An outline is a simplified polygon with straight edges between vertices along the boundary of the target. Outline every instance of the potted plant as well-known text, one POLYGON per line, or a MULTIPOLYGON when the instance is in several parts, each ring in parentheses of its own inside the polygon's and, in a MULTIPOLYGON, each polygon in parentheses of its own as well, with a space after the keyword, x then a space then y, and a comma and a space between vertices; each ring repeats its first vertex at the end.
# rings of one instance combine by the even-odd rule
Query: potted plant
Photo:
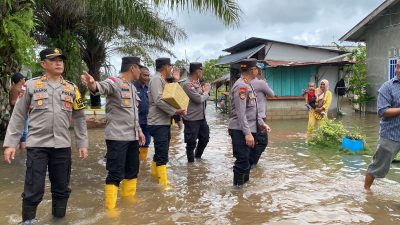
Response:
POLYGON ((358 152, 364 150, 365 146, 365 137, 359 133, 355 132, 352 133, 348 132, 347 133, 342 139, 342 148, 345 149, 349 150, 351 152, 358 152))

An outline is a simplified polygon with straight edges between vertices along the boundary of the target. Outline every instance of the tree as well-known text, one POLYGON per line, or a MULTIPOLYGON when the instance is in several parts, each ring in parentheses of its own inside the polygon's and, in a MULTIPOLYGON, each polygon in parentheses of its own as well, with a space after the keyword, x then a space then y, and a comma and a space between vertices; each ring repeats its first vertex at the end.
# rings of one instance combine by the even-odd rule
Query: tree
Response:
POLYGON ((211 59, 209 60, 204 62, 203 65, 203 79, 207 81, 211 82, 223 76, 224 75, 229 73, 229 69, 225 68, 218 67, 214 66, 218 63, 218 59, 211 59))
POLYGON ((32 63, 34 58, 34 52, 33 47, 35 43, 30 34, 34 27, 32 6, 33 1, 0 0, 0 5, 0 85, 0 136, 4 135, 10 116, 10 108, 8 99, 9 95, 10 82, 10 78, 15 72, 19 71, 24 64, 28 65, 32 63))

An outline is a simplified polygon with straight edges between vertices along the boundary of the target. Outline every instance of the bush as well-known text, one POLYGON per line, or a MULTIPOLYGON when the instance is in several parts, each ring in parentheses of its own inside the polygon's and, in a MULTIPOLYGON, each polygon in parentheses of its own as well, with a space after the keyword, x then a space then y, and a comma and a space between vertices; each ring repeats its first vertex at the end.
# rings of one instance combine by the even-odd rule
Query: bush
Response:
POLYGON ((315 130, 312 136, 308 142, 310 145, 326 147, 332 147, 336 148, 340 146, 342 142, 342 138, 345 136, 351 139, 356 140, 361 140, 365 142, 365 136, 364 136, 358 132, 351 132, 345 129, 342 123, 338 121, 325 118, 321 121, 320 129, 315 130))

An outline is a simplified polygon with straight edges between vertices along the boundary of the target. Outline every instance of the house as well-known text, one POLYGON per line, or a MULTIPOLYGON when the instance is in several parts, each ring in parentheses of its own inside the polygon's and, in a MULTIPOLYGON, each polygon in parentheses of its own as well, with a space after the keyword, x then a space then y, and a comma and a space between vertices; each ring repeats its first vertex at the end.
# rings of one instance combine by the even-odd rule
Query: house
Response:
MULTIPOLYGON (((316 82, 326 78, 330 83, 330 90, 334 93, 334 87, 338 80, 343 76, 342 71, 343 66, 348 65, 353 63, 343 59, 350 54, 337 49, 302 45, 252 37, 224 50, 230 54, 220 58, 218 65, 230 65, 231 69, 231 77, 237 78, 239 73, 237 63, 243 59, 248 58, 255 58, 264 62, 267 66, 264 71, 264 75, 268 83, 278 97, 268 98, 267 109, 267 119, 294 119, 307 118, 308 116, 305 106, 305 101, 303 96, 303 90, 307 89, 309 81, 316 82)), ((335 116, 337 108, 337 98, 334 94, 330 110, 330 116, 335 116)), ((230 80, 234 82, 235 78, 230 80)))
MULTIPOLYGON (((397 59, 400 55, 400 0, 386 0, 372 12, 349 31, 340 39, 340 41, 359 42, 365 42, 366 46, 366 66, 367 72, 366 76, 370 85, 367 91, 373 96, 376 96, 379 88, 386 81, 395 77, 395 71, 397 59)), ((376 101, 367 104, 366 110, 370 112, 376 112, 376 101)))

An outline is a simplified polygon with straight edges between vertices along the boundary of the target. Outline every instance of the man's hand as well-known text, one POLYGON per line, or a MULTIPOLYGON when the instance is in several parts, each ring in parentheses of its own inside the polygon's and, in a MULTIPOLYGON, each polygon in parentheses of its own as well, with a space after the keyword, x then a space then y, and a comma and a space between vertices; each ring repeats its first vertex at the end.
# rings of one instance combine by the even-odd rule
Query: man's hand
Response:
POLYGON ((146 142, 146 139, 142 131, 140 131, 139 134, 139 144, 140 146, 144 146, 146 142))
POLYGON ((187 109, 178 109, 176 112, 177 115, 181 116, 185 116, 187 111, 185 110, 187 109))
POLYGON ((86 148, 79 148, 79 157, 82 159, 86 159, 88 156, 88 149, 86 148))
POLYGON ((249 135, 245 135, 246 145, 251 148, 254 148, 255 143, 254 138, 252 135, 253 134, 247 134, 249 135))
POLYGON ((4 151, 4 158, 7 163, 11 164, 11 161, 14 160, 15 156, 16 149, 11 147, 7 147, 4 151))
POLYGON ((271 132, 271 128, 268 126, 270 125, 268 125, 264 123, 264 124, 260 126, 260 130, 263 132, 267 132, 267 133, 271 132))
POLYGON ((210 83, 207 83, 203 85, 203 92, 205 93, 209 93, 211 89, 211 87, 210 83))
POLYGON ((86 86, 90 91, 95 92, 97 88, 96 85, 96 83, 94 79, 90 74, 85 71, 84 71, 82 75, 81 76, 81 80, 82 84, 86 86))
POLYGON ((172 77, 173 77, 175 81, 179 81, 180 79, 180 69, 176 67, 175 66, 172 70, 172 77))

